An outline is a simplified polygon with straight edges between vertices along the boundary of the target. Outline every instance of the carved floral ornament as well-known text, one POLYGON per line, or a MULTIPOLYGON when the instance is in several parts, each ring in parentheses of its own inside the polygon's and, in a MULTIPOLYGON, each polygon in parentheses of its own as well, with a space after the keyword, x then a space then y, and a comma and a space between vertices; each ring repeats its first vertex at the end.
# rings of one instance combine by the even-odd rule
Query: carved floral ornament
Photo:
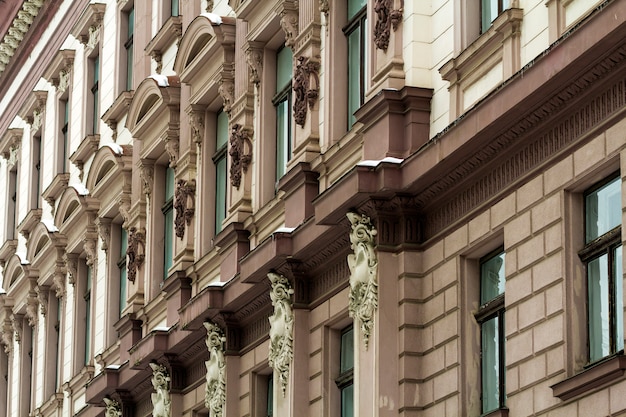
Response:
POLYGON ((204 325, 207 331, 206 344, 210 355, 209 360, 205 362, 207 372, 206 379, 205 406, 210 410, 211 417, 222 417, 226 398, 226 384, 225 375, 226 367, 224 353, 224 348, 226 339, 222 330, 216 324, 209 322, 205 322, 204 325))
POLYGON ((374 29, 374 42, 377 48, 386 51, 389 44, 391 26, 395 32, 402 19, 403 9, 392 9, 393 0, 375 0, 374 7, 374 11, 376 14, 376 21, 374 29))
POLYGON ((103 400, 105 404, 105 417, 121 417, 122 415, 121 406, 118 401, 105 397, 103 400))
POLYGON ((353 253, 348 255, 347 259, 350 272, 349 314, 356 320, 362 332, 366 349, 367 349, 373 325, 374 315, 378 307, 378 292, 377 271, 378 261, 375 249, 375 239, 377 232, 368 216, 350 212, 346 214, 351 224, 350 242, 353 253))
POLYGON ((145 229, 137 230, 136 226, 129 229, 126 255, 128 259, 127 268, 127 276, 129 281, 134 282, 137 274, 137 269, 141 267, 145 258, 145 229))
POLYGON ((251 140, 252 132, 250 128, 238 124, 234 124, 231 131, 229 155, 231 156, 231 160, 230 175, 231 185, 239 189, 243 173, 247 172, 248 167, 252 159, 252 144, 251 140), (248 153, 245 152, 246 144, 249 150, 248 153))
POLYGON ((151 381, 155 392, 151 394, 151 398, 153 406, 153 417, 171 417, 170 382, 171 379, 165 366, 154 363, 149 363, 153 373, 151 381))
POLYGON ((318 73, 320 65, 319 62, 314 61, 304 56, 300 56, 297 61, 293 82, 293 89, 295 94, 294 109, 294 117, 296 124, 303 127, 306 121, 307 111, 307 105, 312 109, 319 96, 319 77, 318 73))
POLYGON ((289 375, 290 365, 293 359, 293 333, 294 317, 291 296, 295 293, 287 278, 282 275, 272 272, 267 274, 272 286, 270 296, 274 310, 273 314, 269 317, 270 327, 269 365, 277 372, 283 396, 285 396, 289 375))
POLYGON ((174 206, 176 212, 175 223, 175 230, 176 236, 182 239, 184 237, 185 229, 185 225, 190 226, 195 210, 195 197, 196 183, 194 179, 190 180, 178 179, 175 195, 174 206))

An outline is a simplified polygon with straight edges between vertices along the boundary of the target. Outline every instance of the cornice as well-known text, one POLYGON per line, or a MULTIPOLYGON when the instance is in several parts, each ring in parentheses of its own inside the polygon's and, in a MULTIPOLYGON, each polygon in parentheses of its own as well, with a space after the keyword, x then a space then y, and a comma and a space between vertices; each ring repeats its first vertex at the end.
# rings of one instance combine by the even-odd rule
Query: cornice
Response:
POLYGON ((9 160, 11 153, 13 149, 19 148, 23 134, 23 129, 19 128, 13 128, 7 130, 4 135, 0 136, 0 154, 4 159, 9 160))
POLYGON ((63 78, 63 73, 70 73, 74 60, 75 51, 71 49, 65 49, 57 52, 51 63, 43 74, 43 78, 44 78, 56 87, 59 87, 62 76, 63 78))
POLYGON ((48 91, 38 90, 30 93, 26 100, 19 111, 18 114, 21 118, 31 125, 37 122, 34 120, 45 111, 45 109, 48 91))
POLYGON ((102 23, 106 7, 106 3, 91 3, 86 8, 72 29, 71 34, 79 40, 82 44, 93 47, 93 39, 91 39, 98 30, 102 23))
POLYGON ((167 48, 173 44, 175 39, 177 44, 179 43, 182 35, 182 16, 171 16, 164 24, 158 32, 145 48, 145 51, 147 55, 152 57, 157 63, 157 73, 161 73, 162 65, 162 54, 167 48))
POLYGON ((25 0, 21 9, 17 14, 7 32, 0 42, 0 77, 14 55, 19 46, 33 23, 44 3, 44 0, 25 0))

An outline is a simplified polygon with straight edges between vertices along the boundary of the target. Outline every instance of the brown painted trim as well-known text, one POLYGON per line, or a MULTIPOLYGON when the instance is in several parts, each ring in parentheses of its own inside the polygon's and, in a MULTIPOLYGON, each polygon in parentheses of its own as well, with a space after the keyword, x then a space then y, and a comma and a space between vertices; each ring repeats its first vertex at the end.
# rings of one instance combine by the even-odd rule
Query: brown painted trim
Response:
POLYGON ((614 382, 618 379, 622 379, 626 370, 626 356, 620 355, 586 369, 580 373, 551 386, 554 396, 564 401, 574 397, 591 391, 609 382, 614 382))

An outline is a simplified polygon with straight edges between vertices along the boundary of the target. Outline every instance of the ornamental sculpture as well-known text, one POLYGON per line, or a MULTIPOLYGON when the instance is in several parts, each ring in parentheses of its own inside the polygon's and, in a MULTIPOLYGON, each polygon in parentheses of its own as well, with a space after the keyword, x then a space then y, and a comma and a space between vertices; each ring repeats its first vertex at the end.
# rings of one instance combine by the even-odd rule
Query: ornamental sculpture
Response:
POLYGON ((120 403, 112 399, 104 397, 103 400, 105 404, 105 417, 121 417, 122 413, 120 403))
POLYGON ((247 169, 252 159, 251 151, 252 147, 251 138, 251 133, 249 129, 239 124, 234 124, 231 131, 229 155, 231 156, 231 160, 230 175, 231 185, 239 189, 243 173, 247 172, 247 169), (245 153, 246 143, 251 153, 245 153))
POLYGON ((127 250, 126 251, 126 256, 128 257, 127 274, 129 281, 134 282, 136 278, 137 270, 142 265, 145 258, 145 229, 138 231, 135 227, 131 227, 129 230, 127 250))
POLYGON ((355 213, 349 212, 347 216, 351 224, 350 242, 353 253, 348 255, 348 265, 351 273, 350 278, 349 309, 350 316, 356 319, 363 334, 366 350, 373 325, 374 314, 378 306, 378 295, 377 270, 378 262, 375 247, 375 238, 377 231, 372 224, 369 217, 355 213))
POLYGON ((226 379, 225 375, 226 367, 224 353, 224 347, 226 339, 221 329, 217 325, 205 321, 204 325, 207 331, 206 344, 210 354, 209 360, 205 362, 207 372, 206 379, 205 406, 210 410, 211 417, 222 417, 226 398, 226 379))
POLYGON ((277 372, 283 396, 285 396, 289 375, 289 371, 293 356, 293 336, 294 316, 291 297, 294 293, 287 278, 271 271, 268 276, 272 286, 270 296, 274 310, 273 315, 269 317, 270 327, 269 365, 277 372))
POLYGON ((170 377, 165 366, 154 363, 150 363, 153 373, 152 382, 153 387, 156 392, 152 393, 151 397, 153 406, 153 417, 170 417, 171 413, 170 384, 170 377))
POLYGON ((376 21, 374 29, 374 42, 377 48, 386 51, 388 47, 390 38, 390 29, 396 30, 402 18, 403 9, 392 10, 392 4, 393 0, 376 0, 374 6, 374 10, 376 14, 376 21))
POLYGON ((190 225, 195 211, 195 191, 196 187, 195 180, 188 180, 178 179, 175 195, 174 206, 176 214, 175 221, 175 232, 177 237, 183 239, 185 230, 185 223, 188 227, 190 225))
POLYGON ((307 105, 312 109, 319 95, 319 63, 311 60, 308 57, 300 56, 296 66, 293 83, 293 90, 295 94, 294 109, 293 111, 296 124, 303 127, 305 123, 307 114, 307 105))

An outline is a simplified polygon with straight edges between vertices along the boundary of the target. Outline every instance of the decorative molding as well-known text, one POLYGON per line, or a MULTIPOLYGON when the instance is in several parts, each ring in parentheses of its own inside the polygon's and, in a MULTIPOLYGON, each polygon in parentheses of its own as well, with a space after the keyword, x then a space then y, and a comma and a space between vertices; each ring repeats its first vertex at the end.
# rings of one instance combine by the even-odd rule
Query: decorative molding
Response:
POLYGON ((283 397, 286 395, 286 388, 288 383, 290 366, 293 359, 293 330, 294 322, 293 303, 291 298, 294 292, 288 279, 282 275, 272 272, 267 274, 271 284, 271 289, 270 296, 274 310, 273 314, 269 318, 270 326, 269 365, 277 372, 283 397))
POLYGON ((94 134, 85 136, 75 151, 70 155, 69 159, 79 170, 79 177, 82 181, 84 174, 84 166, 87 161, 98 151, 100 140, 100 134, 94 134))
POLYGON ((8 163, 10 167, 14 166, 18 159, 19 150, 21 146, 21 142, 23 134, 23 129, 19 128, 13 128, 7 130, 5 134, 0 137, 0 154, 8 163))
POLYGON ((391 27, 395 32, 397 29, 399 24, 402 20, 403 8, 392 10, 392 6, 393 0, 375 0, 374 6, 374 10, 376 14, 376 21, 374 29, 374 42, 377 48, 386 51, 389 45, 391 27))
POLYGON ((104 396, 103 400, 105 404, 105 417, 120 417, 122 416, 122 412, 120 403, 118 401, 105 397, 104 396))
POLYGON ((95 238, 85 238, 83 242, 83 248, 86 253, 86 262, 87 266, 94 268, 94 274, 95 272, 95 268, 97 264, 97 243, 95 238))
POLYGON ((222 330, 216 325, 210 322, 205 322, 204 325, 207 331, 206 343, 210 356, 209 360, 205 362, 207 371, 206 380, 205 405, 209 409, 211 417, 222 417, 226 398, 226 382, 225 377, 226 367, 224 353, 224 347, 226 339, 222 330))
POLYGON ((22 327, 23 315, 21 314, 12 313, 10 316, 11 325, 12 329, 12 334, 14 335, 14 339, 17 343, 21 343, 23 330, 22 327))
POLYGON ((194 179, 189 180, 179 179, 177 185, 175 192, 174 208, 176 212, 175 221, 175 230, 176 236, 182 239, 184 237, 185 229, 185 224, 189 226, 193 218, 195 210, 195 199, 196 183, 194 179))
POLYGON ((207 0, 207 4, 205 10, 207 13, 211 13, 213 12, 214 4, 214 0, 207 0))
POLYGON ((282 0, 280 3, 280 7, 278 13, 280 17, 280 25, 285 34, 285 45, 290 48, 294 49, 296 39, 299 33, 299 29, 298 18, 299 20, 297 2, 286 0, 282 0))
POLYGON ((162 55, 167 49, 175 43, 178 45, 181 39, 182 33, 182 16, 170 16, 162 26, 158 32, 145 48, 145 53, 153 58, 157 64, 155 69, 156 73, 160 74, 162 70, 162 55))
POLYGON ((329 0, 319 0, 319 11, 323 14, 325 15, 326 20, 328 20, 329 13, 330 9, 329 4, 329 0))
POLYGON ((0 335, 0 343, 3 347, 6 354, 10 354, 12 350, 13 346, 13 342, 14 334, 12 323, 10 319, 10 308, 5 307, 6 315, 0 335))
POLYGON ((142 159, 139 164, 140 172, 140 176, 142 181, 143 187, 143 194, 148 198, 151 196, 154 179, 154 161, 142 159))
POLYGON ((153 375, 151 380, 153 388, 156 392, 151 394, 151 398, 153 407, 153 417, 170 417, 171 413, 170 384, 171 379, 165 366, 151 362, 149 364, 152 370, 153 375))
POLYGON ((191 130, 192 138, 195 143, 199 145, 203 142, 204 138, 205 128, 205 108, 204 106, 192 104, 187 110, 187 113, 191 130))
POLYGON ((99 41, 102 23, 106 7, 106 3, 90 3, 78 20, 71 32, 72 35, 79 40, 82 44, 88 48, 93 49, 99 41))
POLYGON ((108 251, 110 241, 111 233, 111 219, 106 218, 98 217, 95 222, 97 227, 98 232, 101 242, 101 248, 106 254, 108 251))
POLYGON ((239 189, 241 184, 242 172, 245 173, 252 159, 252 143, 251 139, 252 135, 252 130, 239 124, 234 124, 231 131, 229 155, 231 156, 231 160, 230 175, 231 185, 239 189), (246 144, 248 145, 249 153, 245 153, 246 144))
POLYGON ((129 228, 128 243, 126 254, 128 258, 127 273, 128 280, 134 283, 136 278, 138 268, 141 267, 145 259, 145 229, 137 230, 134 226, 129 228))
POLYGON ((58 51, 48 68, 42 76, 51 83, 56 88, 58 92, 63 93, 66 91, 69 86, 71 73, 74 60, 75 51, 71 49, 64 49, 58 51))
POLYGON ((49 296, 49 287, 45 286, 37 285, 35 289, 38 303, 40 307, 41 316, 46 317, 47 313, 47 309, 49 296))
POLYGON ((369 217, 355 213, 349 212, 347 216, 351 224, 350 242, 353 253, 348 255, 347 259, 351 274, 350 279, 349 310, 350 316, 356 319, 362 332, 366 349, 367 349, 373 325, 374 315, 378 305, 378 294, 377 271, 378 262, 375 247, 375 239, 377 231, 372 224, 369 217))
POLYGON ((230 115, 230 114, 234 100, 235 91, 234 80, 221 77, 220 84, 218 88, 218 92, 223 100, 223 108, 226 113, 230 115))
POLYGON ((168 154, 169 158, 169 165, 172 169, 176 167, 179 159, 179 141, 178 136, 171 136, 169 135, 164 139, 165 143, 165 149, 168 154))
POLYGON ((5 70, 25 36, 44 3, 44 0, 27 0, 23 2, 22 7, 17 14, 0 43, 0 77, 5 70))
POLYGON ((39 300, 38 299, 36 290, 31 290, 28 294, 26 301, 26 305, 25 316, 30 327, 34 327, 38 324, 38 320, 39 300))
POLYGON ((307 111, 307 105, 312 109, 319 96, 319 77, 318 73, 320 65, 319 62, 314 61, 304 56, 300 56, 297 61, 293 82, 293 90, 295 94, 294 108, 293 110, 295 123, 303 127, 306 121, 307 111))
POLYGON ((264 45, 259 42, 248 41, 244 46, 244 50, 246 57, 246 61, 250 69, 250 78, 254 85, 258 87, 260 83, 263 66, 263 49, 264 45))
POLYGON ((70 285, 74 286, 76 282, 77 274, 77 269, 78 255, 66 253, 63 258, 65 264, 65 268, 68 274, 68 281, 70 285))
POLYGON ((128 194, 123 192, 119 197, 118 202, 118 208, 119 212, 122 217, 123 221, 122 226, 123 228, 128 229, 128 224, 130 220, 131 198, 128 194))

